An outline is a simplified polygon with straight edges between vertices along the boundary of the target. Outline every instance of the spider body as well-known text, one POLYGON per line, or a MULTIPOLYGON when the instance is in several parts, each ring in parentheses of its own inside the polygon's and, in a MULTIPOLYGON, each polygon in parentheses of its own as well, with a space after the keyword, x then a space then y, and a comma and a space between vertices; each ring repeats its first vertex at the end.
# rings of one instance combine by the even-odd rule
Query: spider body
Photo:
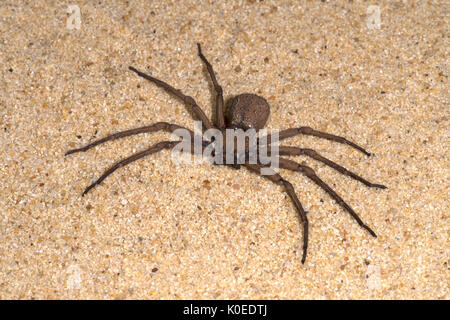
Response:
MULTIPOLYGON (((225 133, 226 129, 236 129, 247 130, 251 129, 258 131, 264 127, 270 115, 270 106, 264 98, 256 95, 247 93, 238 95, 232 99, 225 113, 222 88, 218 83, 211 65, 202 53, 200 44, 198 44, 198 55, 205 64, 213 84, 216 94, 216 118, 213 124, 197 104, 194 98, 188 96, 163 81, 137 70, 133 67, 128 67, 131 71, 155 84, 181 100, 192 108, 193 113, 200 119, 205 129, 219 129, 222 135, 225 146, 228 142, 225 133)), ((345 175, 359 181, 369 187, 384 189, 387 186, 372 183, 334 162, 322 156, 312 149, 280 145, 278 151, 279 168, 301 173, 311 180, 320 187, 341 206, 346 210, 357 223, 374 237, 376 237, 375 232, 363 222, 351 207, 326 183, 318 177, 312 168, 281 156, 304 155, 319 161, 345 175)), ((284 179, 281 175, 270 169, 270 165, 259 162, 253 163, 245 159, 243 166, 256 173, 283 187, 285 192, 291 199, 298 213, 303 226, 303 248, 302 263, 304 263, 307 255, 308 237, 308 219, 291 183, 284 179), (270 170, 268 174, 262 174, 263 169, 270 170)), ((81 148, 68 151, 65 155, 86 151, 93 147, 108 141, 142 133, 159 131, 163 130, 173 132, 178 129, 183 129, 189 131, 193 144, 194 132, 181 126, 164 122, 159 122, 151 125, 119 132, 93 142, 81 148)), ((84 190, 83 196, 119 168, 142 158, 158 152, 164 149, 174 149, 181 141, 162 141, 146 149, 116 163, 102 174, 99 178, 84 190)), ((300 134, 314 136, 345 144, 358 150, 369 156, 372 155, 358 145, 342 137, 315 130, 309 127, 298 127, 281 130, 276 141, 283 140, 300 134)), ((236 161, 238 157, 235 149, 232 163, 224 163, 237 169, 241 169, 241 164, 236 161)), ((266 141, 267 147, 270 153, 270 143, 274 141, 269 133, 266 141)), ((207 147, 214 141, 201 139, 203 148, 207 147)), ((250 151, 248 143, 244 150, 247 155, 250 151)), ((260 148, 259 139, 256 146, 260 148)))
POLYGON ((228 109, 226 114, 227 128, 239 128, 244 130, 253 129, 257 131, 263 128, 267 122, 270 114, 270 106, 264 98, 254 94, 244 93, 246 94, 241 94, 233 98, 228 109))

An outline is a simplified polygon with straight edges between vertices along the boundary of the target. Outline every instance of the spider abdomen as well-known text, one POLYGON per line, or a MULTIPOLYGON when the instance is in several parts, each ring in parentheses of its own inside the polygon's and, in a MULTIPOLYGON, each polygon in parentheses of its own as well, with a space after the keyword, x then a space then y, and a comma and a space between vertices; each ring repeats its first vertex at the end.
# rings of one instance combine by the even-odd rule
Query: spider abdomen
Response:
POLYGON ((260 130, 264 127, 268 119, 270 112, 270 106, 264 98, 254 94, 245 93, 235 96, 231 102, 226 114, 228 128, 240 128, 245 130, 250 129, 260 130))

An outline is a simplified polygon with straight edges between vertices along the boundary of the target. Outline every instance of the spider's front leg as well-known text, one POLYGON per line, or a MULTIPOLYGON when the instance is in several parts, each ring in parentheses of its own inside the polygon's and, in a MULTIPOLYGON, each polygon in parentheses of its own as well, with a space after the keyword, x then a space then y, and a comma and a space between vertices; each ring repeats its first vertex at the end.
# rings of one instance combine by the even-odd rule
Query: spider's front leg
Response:
POLYGON ((301 203, 299 200, 291 183, 284 179, 277 173, 271 169, 258 164, 245 164, 246 167, 255 172, 261 175, 261 169, 263 168, 267 170, 265 175, 262 176, 266 178, 279 185, 284 185, 285 191, 289 196, 293 202, 300 216, 301 222, 302 220, 304 230, 303 241, 303 253, 301 262, 304 264, 306 259, 308 242, 308 221, 306 213, 303 208, 301 203))
POLYGON ((315 183, 320 187, 327 193, 353 217, 361 227, 368 231, 372 236, 376 238, 377 236, 373 230, 362 221, 356 213, 336 192, 315 174, 315 171, 311 168, 307 166, 303 165, 291 160, 282 158, 280 156, 279 163, 279 167, 288 170, 300 172, 304 174, 315 183))
MULTIPOLYGON (((322 156, 316 151, 311 149, 294 147, 288 146, 279 146, 279 152, 278 150, 279 155, 292 155, 296 156, 301 155, 306 155, 316 160, 321 162, 330 167, 341 173, 361 182, 367 186, 382 189, 386 189, 387 187, 383 185, 379 184, 372 183, 363 178, 356 174, 350 171, 338 164, 332 161, 327 158, 322 156)), ((268 150, 270 154, 270 147, 269 145, 268 150)))
MULTIPOLYGON (((276 142, 288 138, 301 134, 314 136, 343 144, 346 144, 362 152, 368 156, 372 154, 370 153, 360 146, 350 141, 343 137, 315 130, 309 127, 301 127, 297 128, 292 128, 279 131, 279 136, 278 140, 272 142, 276 142)), ((270 134, 265 138, 260 141, 266 141, 269 145, 272 141, 272 138, 270 134)))

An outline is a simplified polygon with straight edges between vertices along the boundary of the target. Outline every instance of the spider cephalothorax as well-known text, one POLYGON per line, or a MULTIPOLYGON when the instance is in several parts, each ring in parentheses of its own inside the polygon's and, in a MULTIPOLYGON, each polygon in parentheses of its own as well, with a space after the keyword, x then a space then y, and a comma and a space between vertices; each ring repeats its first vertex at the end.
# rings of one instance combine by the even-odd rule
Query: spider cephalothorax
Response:
MULTIPOLYGON (((198 43, 198 53, 207 68, 216 92, 216 116, 214 126, 193 98, 184 94, 179 90, 160 80, 130 67, 128 68, 138 75, 152 82, 180 99, 192 108, 193 113, 200 119, 205 129, 218 129, 226 137, 224 133, 227 128, 246 130, 253 129, 257 131, 264 127, 270 114, 270 108, 265 98, 252 94, 241 94, 232 99, 225 114, 222 88, 218 83, 211 65, 202 53, 200 45, 198 43)), ((327 184, 318 177, 312 168, 280 156, 299 155, 305 155, 319 161, 343 174, 361 182, 367 186, 385 189, 384 185, 372 183, 332 161, 322 156, 312 149, 301 148, 281 145, 278 149, 277 162, 280 168, 300 172, 309 178, 326 192, 353 217, 360 226, 366 230, 375 238, 376 234, 365 224, 348 204, 327 184)), ((254 163, 245 159, 243 165, 252 171, 260 174, 265 170, 263 176, 277 184, 284 186, 286 192, 291 199, 299 214, 304 230, 302 264, 306 259, 308 240, 308 218, 297 196, 291 183, 281 177, 281 175, 270 169, 270 165, 259 162, 254 163)), ((164 122, 159 122, 151 125, 119 132, 93 142, 85 147, 68 151, 66 155, 77 152, 86 151, 95 146, 108 141, 141 133, 164 130, 172 132, 178 129, 187 130, 194 141, 194 133, 190 130, 181 126, 164 122)), ((310 135, 348 145, 370 156, 368 152, 361 147, 342 137, 315 130, 309 127, 298 127, 279 131, 278 139, 269 139, 270 133, 266 138, 266 147, 270 152, 270 144, 275 141, 279 141, 299 134, 310 135)), ((118 162, 107 170, 93 183, 84 190, 83 195, 99 184, 108 176, 119 168, 146 156, 160 151, 164 149, 172 149, 180 143, 180 141, 163 141, 118 162)), ((236 162, 238 156, 232 156, 234 162, 225 164, 240 169, 240 164, 236 162)), ((202 148, 206 148, 213 141, 200 138, 202 142, 202 148)), ((257 148, 263 147, 258 141, 257 148)), ((248 149, 243 150, 248 153, 248 149)), ((225 144, 230 141, 224 141, 225 144)))

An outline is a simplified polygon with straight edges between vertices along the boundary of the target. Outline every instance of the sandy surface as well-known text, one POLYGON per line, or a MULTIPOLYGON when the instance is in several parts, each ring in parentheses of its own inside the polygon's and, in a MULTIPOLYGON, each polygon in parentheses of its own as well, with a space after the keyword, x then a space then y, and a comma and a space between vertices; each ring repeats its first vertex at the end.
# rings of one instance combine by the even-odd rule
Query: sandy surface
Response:
POLYGON ((331 299, 351 298, 404 299, 449 299, 449 183, 448 2, 444 1, 263 1, 218 2, 116 1, 2 1, 0 5, 0 192, 0 298, 142 298, 149 299, 196 298, 331 299), (246 91, 266 97, 273 111, 267 128, 278 129, 305 125, 349 138, 376 154, 370 158, 346 146, 312 137, 299 136, 286 141, 286 145, 310 147, 372 181, 388 185, 388 190, 371 189, 307 157, 292 158, 312 166, 360 215, 379 235, 372 239, 337 203, 300 173, 280 171, 292 183, 310 218, 310 245, 306 265, 301 264, 302 227, 294 207, 281 187, 244 169, 187 164, 175 166, 167 150, 120 169, 83 198, 80 193, 116 161, 171 136, 167 133, 144 134, 104 144, 88 152, 64 156, 66 151, 118 131, 164 120, 193 128, 194 121, 184 104, 128 70, 129 64, 153 74, 196 98, 209 117, 213 113, 214 93, 205 69, 197 55, 195 42, 202 43, 205 54, 213 64, 226 98, 246 91), (81 12, 80 29, 76 28, 75 10, 67 14, 68 5, 77 5, 81 12))

